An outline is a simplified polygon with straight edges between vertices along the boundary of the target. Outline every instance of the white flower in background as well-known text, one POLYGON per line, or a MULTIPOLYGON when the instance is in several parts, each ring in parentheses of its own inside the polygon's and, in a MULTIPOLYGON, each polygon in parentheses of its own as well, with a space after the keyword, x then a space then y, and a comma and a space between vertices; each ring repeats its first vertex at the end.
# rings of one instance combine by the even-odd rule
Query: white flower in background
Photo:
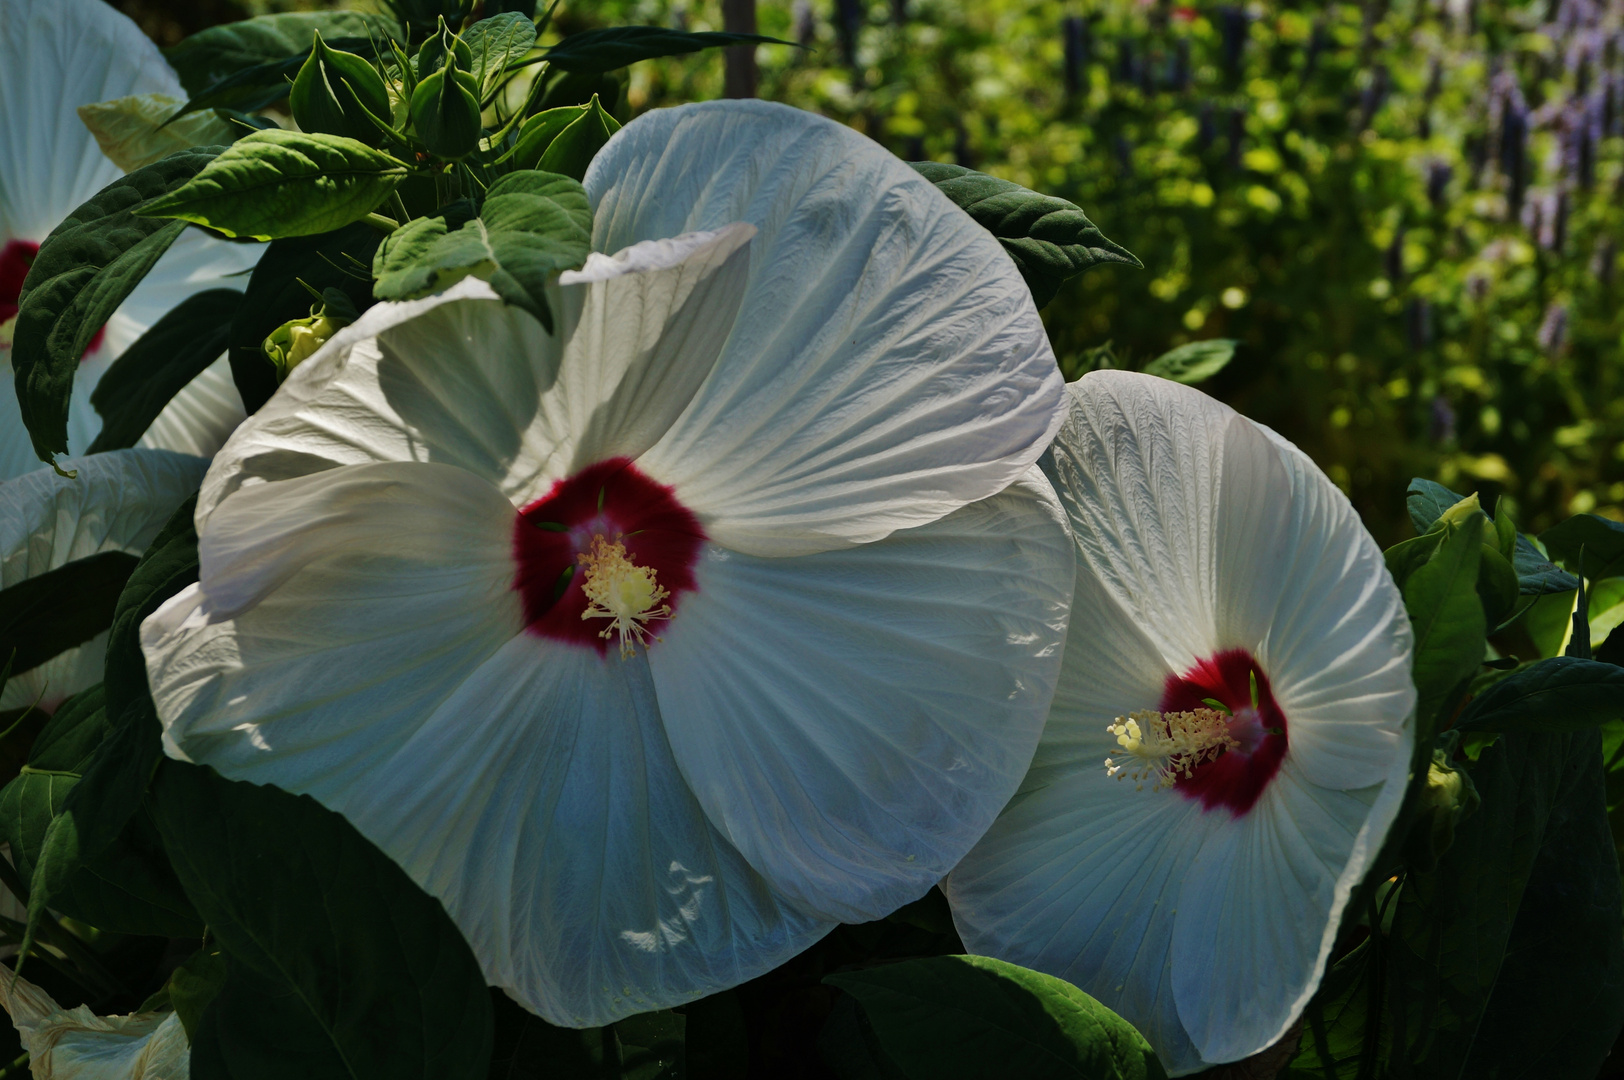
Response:
MULTIPOLYGON (((14 391, 9 348, 20 288, 40 243, 74 209, 123 174, 105 155, 76 112, 77 107, 130 95, 156 93, 186 97, 177 76, 133 22, 100 0, 5 0, 0 5, 0 152, 0 481, 42 467, 22 423, 14 391)), ((206 288, 242 288, 265 246, 218 241, 195 229, 187 229, 116 312, 85 355, 74 388, 69 420, 69 453, 83 454, 102 426, 89 395, 112 360, 181 300, 206 288)), ((153 423, 140 444, 208 456, 243 417, 243 407, 223 358, 194 380, 153 423)))
MULTIPOLYGON (((78 479, 67 479, 47 467, 0 484, 0 590, 81 559, 112 550, 140 556, 177 508, 196 490, 208 465, 206 459, 160 450, 132 449, 93 455, 63 462, 64 470, 77 470, 78 479)), ((0 693, 0 711, 25 707, 38 701, 41 708, 51 712, 66 698, 101 681, 107 636, 105 630, 84 644, 60 654, 27 671, 16 671, 0 693)))
POLYGON ((8 971, 0 979, 0 1004, 7 1010, 29 1056, 30 1074, 37 1080, 188 1080, 191 1047, 177 1012, 97 1016, 85 1005, 64 1011, 45 991, 8 971))
POLYGON ((845 127, 782 106, 729 102, 658 111, 629 124, 596 158, 585 180, 596 211, 595 255, 551 290, 557 338, 472 278, 429 300, 376 306, 303 364, 215 458, 199 501, 201 577, 143 624, 143 648, 170 755, 312 796, 349 819, 448 907, 493 982, 555 1023, 586 1026, 688 1000, 768 971, 844 920, 871 920, 926 892, 977 840, 1025 773, 1056 679, 1074 563, 1063 516, 1034 462, 1063 418, 1063 385, 1023 280, 995 240, 895 157, 845 127))
POLYGON ((1076 591, 1060 686, 1030 773, 1005 812, 944 884, 967 948, 1068 979, 1138 1026, 1174 1076, 1245 1057, 1271 1044, 1296 1020, 1322 976, 1346 902, 1382 843, 1403 795, 1413 744, 1410 626, 1382 555, 1346 499, 1296 447, 1198 391, 1148 376, 1109 371, 1089 374, 1070 387, 1071 416, 1041 464, 1068 511, 1076 541, 1076 591))

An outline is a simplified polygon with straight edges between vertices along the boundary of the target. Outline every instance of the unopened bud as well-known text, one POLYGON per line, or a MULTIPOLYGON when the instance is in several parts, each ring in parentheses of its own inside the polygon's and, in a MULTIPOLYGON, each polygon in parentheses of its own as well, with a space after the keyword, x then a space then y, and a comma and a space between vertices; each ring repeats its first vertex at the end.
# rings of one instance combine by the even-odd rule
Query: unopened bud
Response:
POLYGON ((281 326, 265 339, 262 346, 263 351, 276 369, 278 383, 285 381, 295 367, 314 354, 333 336, 356 317, 355 309, 342 294, 333 295, 337 290, 329 290, 327 299, 313 306, 309 317, 291 320, 281 326))

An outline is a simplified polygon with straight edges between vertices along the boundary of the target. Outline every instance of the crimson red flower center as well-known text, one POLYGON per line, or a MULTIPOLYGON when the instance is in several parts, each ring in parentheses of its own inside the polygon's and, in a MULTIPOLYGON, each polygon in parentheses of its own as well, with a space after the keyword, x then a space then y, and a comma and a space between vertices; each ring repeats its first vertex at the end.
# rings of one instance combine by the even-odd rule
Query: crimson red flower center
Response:
POLYGON ((1174 788, 1188 798, 1199 799, 1207 811, 1223 806, 1238 818, 1247 814, 1255 805, 1279 769, 1288 748, 1288 722, 1273 695, 1269 680, 1249 650, 1231 648, 1199 661, 1183 675, 1168 676, 1159 707, 1164 713, 1212 708, 1212 702, 1220 702, 1231 715, 1228 721, 1229 735, 1239 743, 1194 768, 1190 777, 1180 779, 1174 788))
POLYGON ((658 639, 660 624, 674 615, 684 594, 697 588, 693 569, 706 535, 697 518, 676 498, 674 490, 649 478, 627 458, 614 458, 597 463, 554 485, 547 495, 521 508, 513 540, 516 568, 513 588, 521 594, 525 627, 532 634, 595 649, 603 656, 613 642, 629 653, 632 643, 651 644, 658 639))
MULTIPOLYGON (((39 250, 39 244, 23 240, 8 240, 0 248, 0 326, 4 326, 17 316, 19 309, 19 300, 23 284, 39 250)), ((97 329, 84 354, 89 355, 101 344, 106 328, 97 329)), ((8 331, 2 339, 5 347, 9 348, 10 335, 8 331)))

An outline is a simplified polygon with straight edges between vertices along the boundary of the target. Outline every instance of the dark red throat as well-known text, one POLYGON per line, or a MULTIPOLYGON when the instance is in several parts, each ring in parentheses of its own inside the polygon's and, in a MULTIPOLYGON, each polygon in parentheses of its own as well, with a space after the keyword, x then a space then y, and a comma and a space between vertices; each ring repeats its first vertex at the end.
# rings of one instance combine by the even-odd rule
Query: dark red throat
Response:
MULTIPOLYGON (((24 282, 39 250, 39 244, 23 240, 9 240, 0 247, 0 325, 18 316, 19 301, 24 282)), ((102 342, 106 328, 98 328, 85 351, 85 356, 94 352, 102 342)))
POLYGON ((1212 708, 1215 700, 1231 712, 1230 733, 1242 744, 1195 768, 1191 777, 1179 779, 1174 788, 1189 798, 1200 800, 1207 811, 1223 806, 1238 818, 1251 811, 1279 769, 1288 748, 1288 723, 1273 695, 1269 680, 1250 651, 1230 648, 1200 661, 1182 675, 1168 676, 1159 708, 1164 712, 1212 708), (1253 679, 1255 676, 1257 704, 1253 704, 1253 679))

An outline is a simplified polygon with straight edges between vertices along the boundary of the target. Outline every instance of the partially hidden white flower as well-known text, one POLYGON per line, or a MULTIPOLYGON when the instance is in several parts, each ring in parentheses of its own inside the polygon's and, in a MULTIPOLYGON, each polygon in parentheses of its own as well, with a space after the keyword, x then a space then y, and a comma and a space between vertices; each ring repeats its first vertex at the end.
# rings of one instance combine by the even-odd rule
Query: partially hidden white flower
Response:
MULTIPOLYGON (((20 289, 40 242, 77 207, 121 175, 76 113, 77 107, 131 95, 157 93, 185 98, 180 81, 156 48, 130 19, 99 0, 7 0, 0 4, 0 154, 0 481, 41 467, 23 424, 11 385, 10 342, 20 289)), ((110 363, 165 313, 191 294, 210 288, 243 288, 265 245, 228 243, 188 228, 113 315, 85 355, 75 382, 68 425, 70 454, 83 454, 100 429, 102 421, 90 403, 90 394, 110 363)), ((243 417, 243 407, 223 357, 182 390, 150 427, 139 445, 210 455, 243 417)))
POLYGON ((65 1011, 43 990, 8 971, 0 974, 0 1003, 10 1015, 28 1055, 31 1074, 36 1080, 187 1080, 190 1074, 190 1044, 177 1012, 98 1016, 84 1005, 65 1011))
MULTIPOLYGON (((130 449, 66 460, 63 468, 78 472, 74 480, 46 468, 0 483, 0 588, 6 588, 89 556, 115 550, 139 557, 179 506, 197 489, 207 467, 207 459, 162 450, 130 449)), ((36 704, 51 712, 65 699, 101 681, 107 636, 106 632, 27 671, 15 671, 0 695, 0 711, 36 704)))
POLYGON ((871 920, 922 894, 966 852, 1014 790, 1034 748, 1056 677, 1074 566, 1062 512, 1034 462, 1063 418, 1063 387, 1026 286, 995 240, 904 164, 844 126, 782 106, 731 101, 654 112, 627 125, 597 156, 585 180, 596 214, 595 256, 550 291, 558 336, 472 279, 426 301, 377 305, 303 364, 215 458, 199 500, 201 579, 147 619, 141 637, 169 754, 312 796, 347 817, 448 907, 493 982, 553 1022, 581 1027, 692 999, 770 970, 842 921, 871 920))
POLYGON ((1322 977, 1345 905, 1382 843, 1402 799, 1413 745, 1412 635, 1401 599, 1378 548, 1341 492, 1293 445, 1198 391, 1144 375, 1111 371, 1088 374, 1070 387, 1071 415, 1042 464, 1066 508, 1075 534, 1078 574, 1060 686, 1030 773, 998 821, 944 884, 966 947, 1068 979, 1137 1025, 1174 1076, 1245 1057, 1273 1043, 1295 1022, 1322 977))

